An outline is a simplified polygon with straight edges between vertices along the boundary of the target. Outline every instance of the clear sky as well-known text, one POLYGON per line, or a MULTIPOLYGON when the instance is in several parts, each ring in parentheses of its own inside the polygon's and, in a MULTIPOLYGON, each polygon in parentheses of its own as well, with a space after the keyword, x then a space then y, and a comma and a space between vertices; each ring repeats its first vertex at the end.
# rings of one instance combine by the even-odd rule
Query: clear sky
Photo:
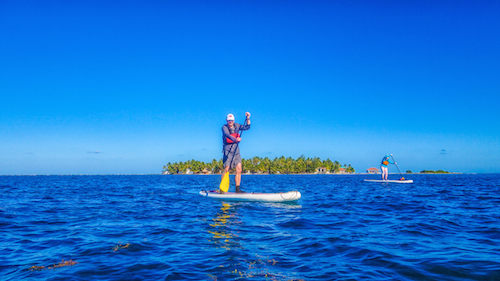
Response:
POLYGON ((358 172, 377 165, 385 153, 393 153, 402 170, 442 169, 459 172, 500 172, 500 1, 45 1, 1 0, 0 8, 0 174, 70 174, 159 173, 166 162, 194 159, 206 161, 221 157, 221 129, 227 113, 234 113, 241 122, 246 110, 252 113, 252 129, 243 135, 242 156, 316 156, 352 164, 358 172))

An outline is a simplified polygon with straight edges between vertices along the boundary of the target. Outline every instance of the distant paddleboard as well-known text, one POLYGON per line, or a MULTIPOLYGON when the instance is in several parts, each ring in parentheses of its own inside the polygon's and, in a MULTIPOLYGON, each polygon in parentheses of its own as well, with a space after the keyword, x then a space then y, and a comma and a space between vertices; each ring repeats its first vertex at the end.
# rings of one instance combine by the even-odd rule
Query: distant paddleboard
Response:
POLYGON ((301 193, 298 191, 293 191, 278 193, 242 193, 226 192, 221 194, 216 191, 204 191, 204 190, 199 193, 202 196, 208 197, 216 199, 226 200, 233 201, 250 201, 273 202, 285 202, 296 201, 301 198, 301 193))
POLYGON ((369 182, 386 183, 413 183, 413 180, 378 180, 364 179, 365 182, 369 182))

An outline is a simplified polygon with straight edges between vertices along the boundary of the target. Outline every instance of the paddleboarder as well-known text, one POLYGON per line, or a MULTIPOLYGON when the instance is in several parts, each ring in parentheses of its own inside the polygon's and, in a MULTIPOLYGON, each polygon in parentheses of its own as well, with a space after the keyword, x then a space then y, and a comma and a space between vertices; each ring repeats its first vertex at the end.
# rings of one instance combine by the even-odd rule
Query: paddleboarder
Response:
POLYGON ((229 172, 230 169, 236 169, 235 184, 235 190, 238 194, 243 192, 240 187, 241 181, 241 176, 242 168, 240 152, 238 144, 241 142, 241 137, 239 132, 250 129, 250 112, 245 112, 246 119, 243 125, 235 123, 235 118, 233 114, 229 113, 226 117, 226 124, 222 126, 223 148, 223 154, 224 172, 221 177, 224 178, 224 175, 229 172))
POLYGON ((386 154, 382 159, 381 163, 382 179, 383 180, 388 180, 388 165, 391 164, 397 164, 391 160, 391 156, 390 154, 386 154))

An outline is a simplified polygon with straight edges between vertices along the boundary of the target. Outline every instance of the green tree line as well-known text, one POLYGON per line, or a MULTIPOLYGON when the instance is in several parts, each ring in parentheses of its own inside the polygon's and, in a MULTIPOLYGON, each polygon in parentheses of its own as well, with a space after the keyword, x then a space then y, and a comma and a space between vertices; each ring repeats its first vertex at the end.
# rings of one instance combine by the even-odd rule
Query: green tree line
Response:
MULTIPOLYGON (((323 172, 334 173, 338 173, 342 167, 348 173, 355 173, 354 169, 350 164, 346 165, 342 165, 337 161, 333 161, 329 159, 323 160, 317 157, 312 158, 301 156, 295 159, 294 158, 281 156, 273 159, 266 157, 255 157, 242 160, 243 173, 252 173, 256 174, 260 173, 269 174, 294 174, 323 172)), ((195 160, 191 160, 184 162, 170 162, 163 166, 163 172, 171 174, 184 174, 188 169, 196 174, 207 172, 214 173, 221 173, 223 169, 223 161, 214 159, 210 162, 204 162, 195 160)))
POLYGON ((439 169, 441 170, 424 170, 420 171, 420 173, 427 174, 445 174, 450 172, 446 171, 439 169))

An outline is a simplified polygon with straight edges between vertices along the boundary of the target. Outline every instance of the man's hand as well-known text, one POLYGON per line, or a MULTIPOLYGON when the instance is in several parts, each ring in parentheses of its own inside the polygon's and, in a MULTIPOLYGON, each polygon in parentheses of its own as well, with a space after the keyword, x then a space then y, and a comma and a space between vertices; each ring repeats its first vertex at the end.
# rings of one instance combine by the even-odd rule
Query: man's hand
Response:
POLYGON ((245 112, 246 118, 246 124, 249 125, 250 125, 251 121, 250 123, 250 118, 251 114, 249 112, 245 112))
POLYGON ((237 142, 241 142, 241 137, 237 137, 236 140, 237 142))

